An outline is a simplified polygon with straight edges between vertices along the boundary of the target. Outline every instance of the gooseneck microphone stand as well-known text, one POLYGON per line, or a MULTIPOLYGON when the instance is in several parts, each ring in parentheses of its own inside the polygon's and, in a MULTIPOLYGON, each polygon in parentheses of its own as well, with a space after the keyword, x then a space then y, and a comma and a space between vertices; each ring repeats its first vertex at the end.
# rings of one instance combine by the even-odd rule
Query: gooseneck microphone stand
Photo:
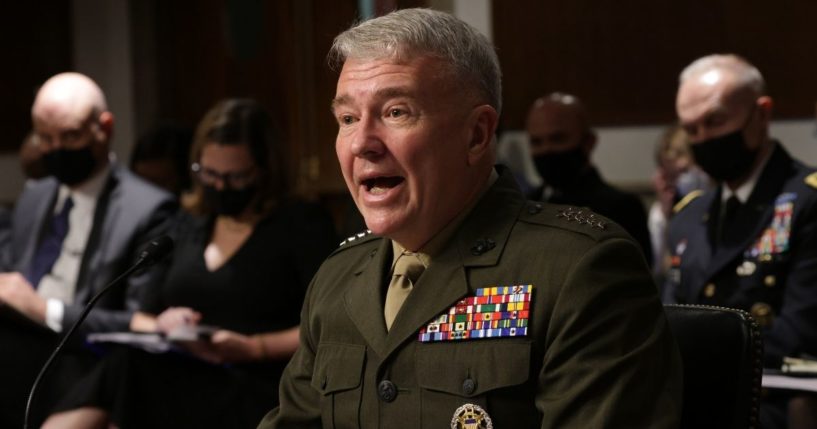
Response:
POLYGON ((98 300, 109 290, 120 283, 136 271, 151 265, 159 260, 171 250, 173 246, 173 240, 166 236, 162 236, 153 240, 148 244, 146 249, 141 252, 136 263, 106 286, 95 295, 91 299, 80 314, 77 320, 62 338, 41 369, 36 378, 28 395, 25 412, 23 429, 28 429, 30 412, 37 389, 41 381, 64 346, 85 319, 98 300))

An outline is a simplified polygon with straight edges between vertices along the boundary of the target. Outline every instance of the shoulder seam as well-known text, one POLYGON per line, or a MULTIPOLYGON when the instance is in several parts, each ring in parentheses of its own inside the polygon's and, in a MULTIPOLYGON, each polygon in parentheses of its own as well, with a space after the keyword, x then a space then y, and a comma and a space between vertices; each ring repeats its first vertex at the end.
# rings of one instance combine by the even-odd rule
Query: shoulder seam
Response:
POLYGON ((695 199, 699 197, 703 194, 703 190, 694 190, 690 192, 674 205, 672 209, 673 213, 677 213, 684 209, 687 205, 695 199))

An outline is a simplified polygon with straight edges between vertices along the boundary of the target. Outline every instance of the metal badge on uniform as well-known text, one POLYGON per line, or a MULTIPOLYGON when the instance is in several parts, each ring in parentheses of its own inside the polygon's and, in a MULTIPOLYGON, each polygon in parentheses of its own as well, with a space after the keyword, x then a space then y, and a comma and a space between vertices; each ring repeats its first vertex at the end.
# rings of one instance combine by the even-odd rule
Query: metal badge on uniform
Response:
POLYGON ((785 252, 789 249, 791 228, 794 205, 797 195, 793 193, 785 193, 778 196, 775 201, 774 215, 771 223, 763 232, 758 240, 745 253, 745 257, 757 258, 763 261, 767 261, 772 260, 771 255, 785 252))
POLYGON ((750 309, 750 313, 755 319, 758 323, 760 327, 769 327, 772 325, 774 318, 774 312, 772 308, 769 304, 762 302, 754 303, 750 309))
POLYGON ((460 300, 445 313, 437 317, 419 331, 419 342, 453 341, 471 339, 527 336, 531 297, 533 292, 533 285, 514 285, 512 286, 496 286, 477 289, 474 296, 467 297, 460 300))
POLYGON ((743 261, 743 263, 737 267, 736 271, 737 275, 742 277, 751 276, 755 272, 756 268, 756 263, 749 261, 743 261))
POLYGON ((493 429, 492 420, 486 411, 481 407, 475 404, 464 404, 455 411, 451 421, 451 429, 493 429))
POLYGON ((675 249, 675 253, 679 258, 684 253, 687 247, 687 241, 688 240, 684 239, 680 241, 679 241, 675 249))

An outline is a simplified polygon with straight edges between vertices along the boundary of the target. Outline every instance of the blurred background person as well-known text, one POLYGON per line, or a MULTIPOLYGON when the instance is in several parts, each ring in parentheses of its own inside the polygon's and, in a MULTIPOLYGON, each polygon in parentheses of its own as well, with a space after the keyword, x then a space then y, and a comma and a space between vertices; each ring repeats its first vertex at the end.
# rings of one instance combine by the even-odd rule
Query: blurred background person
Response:
POLYGON ((130 157, 130 168, 134 173, 178 197, 184 192, 190 190, 191 184, 191 178, 189 162, 189 155, 193 137, 192 131, 185 127, 170 125, 163 125, 153 129, 138 139, 130 157))
POLYGON ((544 185, 536 189, 529 195, 530 199, 589 208, 593 211, 609 218, 619 224, 636 239, 643 251, 647 262, 653 261, 645 208, 638 196, 618 189, 606 183, 591 162, 591 155, 597 143, 597 138, 590 125, 585 107, 577 97, 562 93, 553 93, 536 100, 529 109, 526 126, 532 156, 537 170, 544 181, 544 185))
POLYGON ((102 427, 108 421, 122 427, 174 427, 225 428, 254 427, 268 409, 277 404, 278 380, 288 360, 298 346, 299 313, 307 285, 321 262, 338 243, 330 218, 322 209, 288 198, 281 151, 283 144, 276 138, 268 113, 252 100, 232 99, 220 102, 207 113, 197 128, 191 158, 196 180, 190 197, 183 204, 192 214, 183 216, 179 224, 171 268, 164 284, 155 284, 146 291, 141 312, 131 322, 133 331, 172 332, 204 325, 218 327, 210 336, 183 344, 185 352, 155 355, 137 349, 122 348, 109 355, 101 366, 67 395, 60 409, 66 411, 52 417, 44 427, 56 428, 102 427))
MULTIPOLYGON (((717 184, 712 190, 692 199, 675 213, 669 226, 669 245, 672 261, 664 292, 665 300, 670 302, 722 306, 746 310, 755 317, 763 333, 765 367, 780 369, 783 357, 817 356, 817 223, 817 171, 793 158, 780 142, 770 136, 769 128, 774 100, 766 93, 765 82, 759 70, 741 57, 729 54, 704 56, 689 64, 680 74, 676 102, 679 123, 687 134, 695 161, 717 184)), ((761 403, 760 414, 761 428, 787 428, 788 392, 770 390, 761 403)))
POLYGON ((674 210, 679 209, 689 200, 710 187, 710 180, 702 170, 694 164, 686 134, 679 126, 675 125, 667 129, 661 138, 657 143, 655 153, 656 170, 653 176, 653 183, 655 194, 655 200, 650 207, 648 218, 648 225, 653 253, 653 271, 656 277, 658 285, 662 285, 665 275, 670 264, 667 242, 667 227, 674 210))
POLYGON ((42 158, 43 153, 38 146, 37 134, 32 130, 24 139, 19 151, 19 157, 21 168, 26 178, 31 179, 41 179, 50 175, 42 158))
MULTIPOLYGON (((0 277, 0 350, 0 427, 22 427, 26 396, 40 368, 53 349, 59 336, 74 324, 91 298, 134 264, 143 245, 166 232, 177 206, 170 195, 142 180, 111 160, 110 143, 114 129, 114 114, 109 111, 104 93, 94 81, 82 74, 70 72, 53 76, 40 87, 31 109, 34 136, 24 144, 23 166, 27 164, 28 151, 45 166, 48 176, 27 182, 14 207, 0 277)), ((163 277, 162 265, 157 265, 132 275, 100 299, 83 324, 80 332, 125 330, 138 305, 143 286, 163 277)), ((82 344, 83 335, 77 335, 77 341, 69 343, 43 382, 49 387, 41 389, 31 417, 32 426, 38 426, 56 398, 98 361, 82 344)), ((32 170, 26 172, 33 177, 40 175, 32 170)))

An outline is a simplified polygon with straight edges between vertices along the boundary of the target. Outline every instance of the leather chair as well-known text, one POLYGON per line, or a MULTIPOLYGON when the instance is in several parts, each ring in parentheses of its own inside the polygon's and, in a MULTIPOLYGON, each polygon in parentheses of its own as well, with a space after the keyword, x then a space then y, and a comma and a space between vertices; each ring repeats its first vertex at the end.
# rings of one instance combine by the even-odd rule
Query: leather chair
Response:
POLYGON ((669 324, 678 344, 682 358, 684 387, 681 429, 738 429, 757 428, 763 359, 763 344, 758 324, 747 312, 729 308, 693 305, 681 305, 669 304, 664 306, 669 324))

